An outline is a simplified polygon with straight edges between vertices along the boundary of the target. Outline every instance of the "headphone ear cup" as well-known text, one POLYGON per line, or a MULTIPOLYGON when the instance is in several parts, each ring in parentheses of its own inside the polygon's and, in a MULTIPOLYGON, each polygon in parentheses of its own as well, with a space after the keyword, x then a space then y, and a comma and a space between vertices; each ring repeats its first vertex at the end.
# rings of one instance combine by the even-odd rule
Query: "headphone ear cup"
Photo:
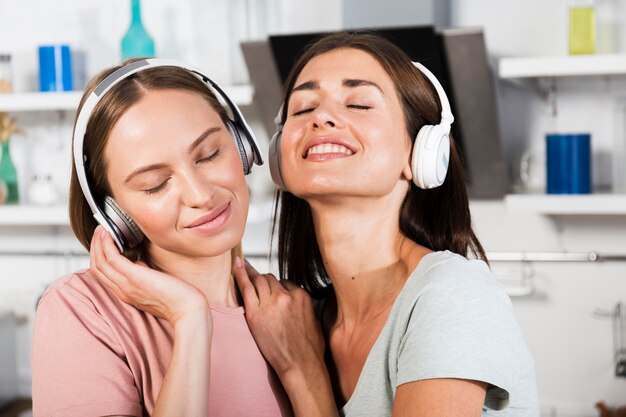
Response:
POLYGON ((130 248, 137 246, 142 241, 144 237, 143 233, 134 221, 117 203, 112 197, 106 196, 104 200, 104 213, 112 226, 118 238, 130 248))
POLYGON ((440 125, 425 125, 420 130, 417 135, 413 148, 411 163, 414 184, 423 189, 428 189, 437 187, 443 184, 447 173, 450 149, 450 142, 449 137, 445 129, 440 125))
POLYGON ((234 141, 240 156, 243 168, 244 174, 245 175, 249 174, 254 161, 254 154, 249 142, 250 140, 244 130, 239 127, 236 123, 231 120, 226 120, 226 126, 234 141))
POLYGON ((268 156, 268 160, 272 179, 278 189, 285 191, 286 187, 282 173, 281 146, 282 132, 282 128, 279 127, 270 140, 268 156))

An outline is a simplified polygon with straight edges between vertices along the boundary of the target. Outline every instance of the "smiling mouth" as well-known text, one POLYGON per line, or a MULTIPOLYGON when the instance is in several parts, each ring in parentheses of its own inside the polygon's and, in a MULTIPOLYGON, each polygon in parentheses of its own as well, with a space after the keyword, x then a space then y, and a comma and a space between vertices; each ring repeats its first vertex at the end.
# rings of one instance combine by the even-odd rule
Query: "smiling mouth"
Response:
POLYGON ((304 156, 305 159, 309 159, 311 157, 317 159, 324 157, 327 159, 331 156, 338 157, 352 156, 354 153, 352 150, 342 145, 334 143, 325 143, 310 147, 307 151, 304 156))
POLYGON ((203 230, 211 230, 217 228, 223 224, 228 218, 230 214, 231 207, 230 202, 217 207, 208 214, 201 217, 187 227, 188 229, 203 230))

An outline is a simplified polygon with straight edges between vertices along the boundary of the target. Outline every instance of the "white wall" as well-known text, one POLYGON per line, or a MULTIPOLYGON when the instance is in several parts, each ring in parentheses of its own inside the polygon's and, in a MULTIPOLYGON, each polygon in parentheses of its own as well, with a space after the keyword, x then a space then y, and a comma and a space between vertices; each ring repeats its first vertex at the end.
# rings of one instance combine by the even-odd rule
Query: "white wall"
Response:
MULTIPOLYGON (((518 279, 526 272, 535 288, 534 296, 514 299, 514 308, 536 362, 542 409, 545 416, 593 416, 593 404, 601 399, 614 404, 626 402, 626 381, 612 376, 612 339, 610 322, 592 317, 595 308, 610 310, 619 300, 626 301, 626 263, 586 264, 492 264, 498 277, 518 279)), ((245 82, 246 75, 235 47, 237 38, 254 38, 270 33, 307 32, 341 28, 348 1, 326 0, 315 2, 279 0, 216 0, 209 2, 198 0, 144 0, 144 23, 154 37, 159 55, 179 58, 201 67, 225 84, 245 82)), ((14 54, 16 90, 35 90, 37 44, 62 41, 87 53, 87 75, 117 61, 118 45, 128 22, 127 1, 82 1, 0 0, 0 50, 14 54), (40 22, 37 30, 27 22, 40 22)), ((504 146, 511 165, 516 165, 522 150, 541 146, 544 133, 551 129, 592 130, 598 183, 609 184, 602 155, 611 151, 611 95, 606 93, 615 85, 622 89, 622 78, 558 81, 558 117, 553 118, 539 95, 532 88, 501 83, 498 88, 504 146)), ((476 229, 488 251, 595 251, 626 254, 626 216, 590 216, 554 217, 516 213, 498 201, 471 203, 476 229)), ((457 26, 484 26, 491 56, 564 54, 566 50, 565 1, 450 0, 450 21, 457 26)), ((19 367, 22 393, 29 393, 29 341, 35 301, 47 283, 87 262, 85 258, 68 256, 52 257, 27 256, 9 257, 0 255, 0 309, 12 309, 23 317, 19 330, 19 367)), ((30 137, 15 140, 18 167, 49 164, 55 171, 59 187, 67 184, 71 115, 39 113, 20 117, 30 127, 30 137)), ((39 247, 70 251, 78 249, 68 228, 4 228, 0 228, 0 251, 39 247)), ((267 247, 267 223, 256 223, 247 228, 247 250, 260 251, 267 247)), ((254 109, 243 109, 254 120, 254 109)))
MULTIPOLYGON (((514 308, 536 362, 542 414, 548 416, 598 416, 593 406, 599 399, 614 405, 626 403, 626 379, 614 377, 612 320, 594 316, 594 310, 612 310, 619 301, 626 302, 626 263, 611 263, 549 264, 534 263, 529 270, 535 290, 534 296, 514 299, 514 308)), ((594 181, 598 189, 610 187, 611 156, 615 129, 614 100, 626 95, 626 76, 557 80, 557 114, 553 116, 549 103, 541 95, 538 85, 498 82, 497 86, 503 144, 512 172, 516 176, 520 156, 526 149, 542 149, 546 132, 588 131, 592 133, 594 160, 594 181)), ((626 254, 626 216, 544 216, 513 212, 499 202, 474 202, 472 208, 476 229, 488 251, 591 251, 626 254)), ((464 27, 479 26, 484 28, 489 53, 494 58, 510 56, 567 55, 567 9, 565 0, 553 1, 531 0, 523 1, 451 0, 451 24, 464 27)), ((493 264, 494 272, 501 276, 521 276, 523 267, 518 264, 493 264)), ((620 29, 626 33, 626 19, 620 29)))

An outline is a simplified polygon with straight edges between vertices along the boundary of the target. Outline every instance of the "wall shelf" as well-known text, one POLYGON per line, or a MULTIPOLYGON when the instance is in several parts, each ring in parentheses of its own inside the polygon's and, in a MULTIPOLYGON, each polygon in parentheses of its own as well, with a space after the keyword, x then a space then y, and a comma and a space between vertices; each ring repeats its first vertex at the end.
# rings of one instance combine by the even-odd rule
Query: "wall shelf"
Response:
POLYGON ((71 92, 58 92, 44 93, 38 92, 0 94, 0 111, 11 112, 36 111, 71 110, 75 110, 79 103, 82 92, 77 91, 71 92))
POLYGON ((498 73, 500 78, 505 79, 539 78, 577 76, 626 75, 626 54, 607 54, 601 55, 558 56, 528 57, 522 57, 500 58, 498 65, 498 73))
POLYGON ((505 196, 504 201, 509 210, 529 212, 540 214, 553 215, 626 215, 626 194, 600 194, 578 195, 557 195, 535 194, 512 194, 505 196))
MULTIPOLYGON (((71 92, 37 92, 0 94, 0 111, 9 112, 44 111, 74 111, 78 106, 83 91, 73 91, 71 92)), ((224 87, 226 94, 239 106, 247 106, 252 104, 254 91, 252 85, 239 85, 237 86, 228 86, 224 87)))
MULTIPOLYGON (((5 205, 0 205, 0 227, 7 226, 69 226, 68 208, 66 205, 44 206, 38 206, 23 204, 9 204, 5 205)), ((248 224, 262 224, 269 223, 272 214, 273 202, 270 200, 251 203, 249 207, 248 220, 248 224)))
POLYGON ((39 206, 16 204, 18 205, 0 205, 0 226, 68 226, 69 222, 67 206, 63 205, 51 206, 39 206))

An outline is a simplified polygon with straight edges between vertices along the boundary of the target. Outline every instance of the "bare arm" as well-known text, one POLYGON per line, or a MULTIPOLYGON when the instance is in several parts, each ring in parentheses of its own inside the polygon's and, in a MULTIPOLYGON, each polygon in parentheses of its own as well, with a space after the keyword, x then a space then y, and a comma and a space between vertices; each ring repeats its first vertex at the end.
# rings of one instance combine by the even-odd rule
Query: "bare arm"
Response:
POLYGON ((401 385, 397 388, 392 417, 480 417, 486 393, 486 383, 477 381, 457 379, 431 379, 412 382, 401 385))
POLYGON ((205 297, 198 289, 181 280, 129 261, 118 252, 110 236, 101 227, 95 232, 90 251, 90 268, 97 278, 110 288, 122 301, 146 312, 165 319, 171 324, 174 330, 174 338, 172 356, 155 405, 153 416, 207 417, 208 405, 211 340, 212 336, 212 322, 209 307, 205 297))
POLYGON ((289 397, 296 417, 327 417, 338 416, 329 375, 324 360, 324 343, 320 325, 315 317, 311 299, 305 291, 292 283, 284 281, 280 282, 271 274, 261 275, 248 264, 244 267, 240 258, 235 261, 234 275, 243 298, 246 310, 246 319, 257 344, 266 359, 275 370, 289 397))

